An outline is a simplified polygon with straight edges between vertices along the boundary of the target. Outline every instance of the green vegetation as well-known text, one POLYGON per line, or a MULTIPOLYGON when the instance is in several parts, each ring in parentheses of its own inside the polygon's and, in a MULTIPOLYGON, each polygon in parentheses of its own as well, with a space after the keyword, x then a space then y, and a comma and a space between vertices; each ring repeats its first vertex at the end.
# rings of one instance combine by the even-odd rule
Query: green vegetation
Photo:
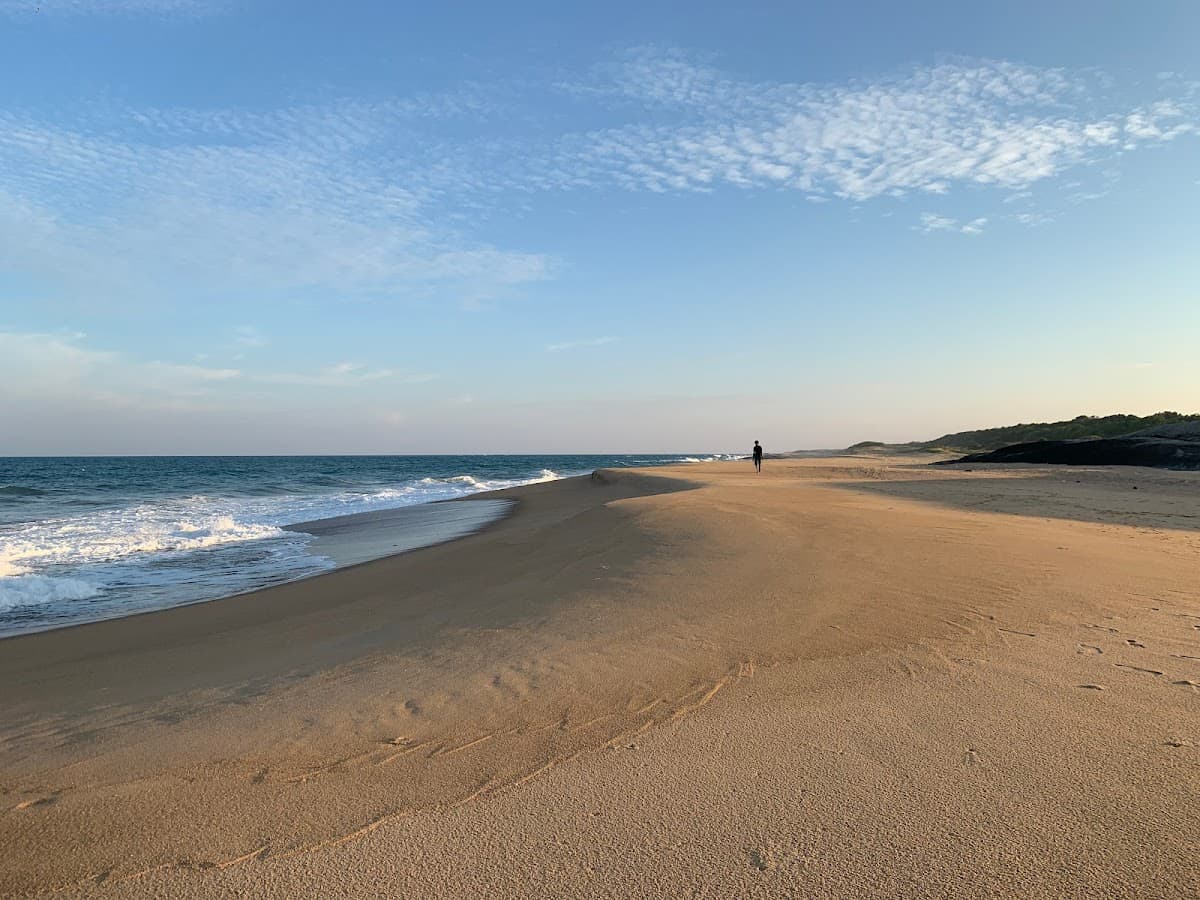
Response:
POLYGON ((1181 414, 1170 410, 1143 417, 1119 414, 1101 417, 1081 416, 1071 420, 1051 423, 1030 423, 948 434, 929 441, 900 444, 884 444, 871 440, 852 445, 851 450, 887 449, 906 452, 940 449, 967 452, 989 451, 1016 444, 1047 440, 1071 440, 1121 436, 1159 425, 1200 420, 1200 414, 1181 414))
POLYGON ((1015 444, 1046 440, 1070 440, 1120 436, 1158 425, 1200 419, 1200 414, 1186 415, 1169 410, 1144 417, 1118 414, 1102 417, 1080 416, 1068 421, 1024 424, 944 435, 932 441, 922 442, 922 446, 936 445, 971 450, 988 451, 1015 444))

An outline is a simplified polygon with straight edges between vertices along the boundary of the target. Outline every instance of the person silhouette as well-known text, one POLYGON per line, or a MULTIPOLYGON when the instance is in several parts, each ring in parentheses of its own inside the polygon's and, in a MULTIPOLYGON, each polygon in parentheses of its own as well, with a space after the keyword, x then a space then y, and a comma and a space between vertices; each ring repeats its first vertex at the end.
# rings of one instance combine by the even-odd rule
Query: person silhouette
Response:
POLYGON ((752 453, 754 465, 757 472, 761 472, 763 456, 763 449, 758 440, 755 440, 752 453))

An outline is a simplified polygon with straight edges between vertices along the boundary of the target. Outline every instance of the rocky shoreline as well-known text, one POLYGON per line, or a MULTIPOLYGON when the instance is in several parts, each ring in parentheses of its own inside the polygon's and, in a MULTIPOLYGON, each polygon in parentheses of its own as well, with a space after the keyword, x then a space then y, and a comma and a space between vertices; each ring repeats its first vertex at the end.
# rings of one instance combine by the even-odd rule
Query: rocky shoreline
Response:
POLYGON ((939 461, 936 465, 967 463, 1024 463, 1099 466, 1112 465, 1192 470, 1200 469, 1200 439, 1189 437, 1169 437, 1156 434, 1137 433, 1126 437, 1071 441, 1040 441, 1013 445, 989 452, 970 454, 953 461, 939 461))

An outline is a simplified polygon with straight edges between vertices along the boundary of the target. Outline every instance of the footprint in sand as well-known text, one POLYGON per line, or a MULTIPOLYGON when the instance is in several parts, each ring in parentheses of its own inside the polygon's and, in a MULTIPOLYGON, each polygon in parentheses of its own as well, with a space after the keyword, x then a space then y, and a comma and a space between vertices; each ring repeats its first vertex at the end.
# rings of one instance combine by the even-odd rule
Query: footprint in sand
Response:
POLYGON ((972 748, 970 748, 964 752, 962 759, 963 764, 967 766, 976 766, 980 761, 978 753, 972 748))
POLYGON ((767 872, 773 870, 777 864, 773 851, 767 847, 754 848, 749 853, 749 860, 752 866, 761 872, 767 872))
POLYGON ((1129 669, 1135 671, 1153 675, 1156 676, 1161 676, 1163 672, 1156 670, 1125 664, 1113 664, 1117 667, 1129 669))
POLYGON ((17 804, 13 809, 19 811, 41 806, 54 804, 59 799, 55 796, 44 796, 23 801, 17 804))
POLYGON ((417 716, 421 714, 421 706, 415 701, 410 699, 403 704, 404 708, 410 715, 417 716))
POLYGON ((1077 654, 1094 655, 1102 654, 1103 650, 1099 647, 1094 645, 1079 643, 1076 650, 1077 654))

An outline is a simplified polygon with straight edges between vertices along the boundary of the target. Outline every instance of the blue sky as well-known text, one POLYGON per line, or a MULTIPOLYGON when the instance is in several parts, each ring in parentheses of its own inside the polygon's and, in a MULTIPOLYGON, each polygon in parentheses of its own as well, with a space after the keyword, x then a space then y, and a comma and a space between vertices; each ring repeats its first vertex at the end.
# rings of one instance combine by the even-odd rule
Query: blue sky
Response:
POLYGON ((525 4, 324 4, 213 0, 0 0, 0 453, 655 451, 741 449, 757 437, 771 450, 922 438, 965 428, 1120 411, 1200 410, 1200 67, 1200 6, 1194 3, 814 4, 525 4))

